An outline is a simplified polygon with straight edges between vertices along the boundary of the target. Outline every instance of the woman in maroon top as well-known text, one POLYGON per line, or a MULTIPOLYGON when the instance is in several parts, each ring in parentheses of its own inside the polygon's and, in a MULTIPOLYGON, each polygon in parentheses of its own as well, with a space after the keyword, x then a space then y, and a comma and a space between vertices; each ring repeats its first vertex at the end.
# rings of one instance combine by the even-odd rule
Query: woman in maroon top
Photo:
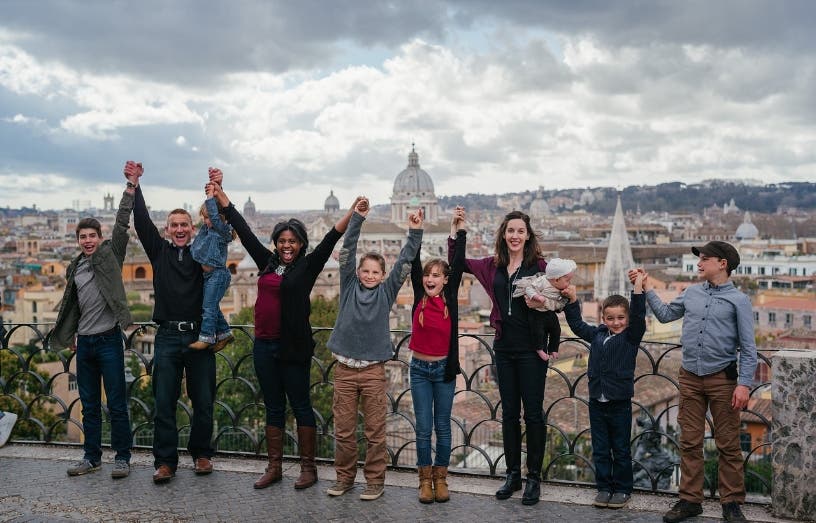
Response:
POLYGON ((450 265, 442 259, 432 259, 422 268, 418 252, 412 264, 411 278, 414 295, 412 334, 409 347, 413 352, 410 367, 410 382, 416 422, 417 465, 419 472, 419 501, 425 503, 449 501, 449 493, 446 480, 452 445, 451 426, 451 414, 456 382, 455 378, 459 371, 458 346, 458 304, 457 295, 464 268, 465 250, 465 231, 459 228, 464 211, 460 206, 456 208, 452 222, 451 236, 455 238, 454 255, 450 265), (431 452, 431 433, 433 428, 436 433, 436 451, 432 467, 431 452))
POLYGON ((268 250, 257 237, 220 187, 222 173, 215 169, 210 178, 219 185, 214 194, 227 220, 237 233, 244 247, 259 269, 258 293, 255 305, 255 336, 253 348, 253 361, 264 398, 266 413, 266 430, 268 465, 263 475, 253 486, 258 489, 264 488, 282 479, 282 460, 286 400, 287 396, 297 422, 298 442, 301 459, 301 473, 295 484, 296 490, 310 487, 318 480, 315 464, 316 422, 310 399, 310 367, 315 344, 309 319, 311 290, 337 242, 347 228, 354 205, 336 223, 312 252, 306 255, 308 241, 306 229, 302 222, 293 218, 275 225, 271 239, 275 250, 268 250))

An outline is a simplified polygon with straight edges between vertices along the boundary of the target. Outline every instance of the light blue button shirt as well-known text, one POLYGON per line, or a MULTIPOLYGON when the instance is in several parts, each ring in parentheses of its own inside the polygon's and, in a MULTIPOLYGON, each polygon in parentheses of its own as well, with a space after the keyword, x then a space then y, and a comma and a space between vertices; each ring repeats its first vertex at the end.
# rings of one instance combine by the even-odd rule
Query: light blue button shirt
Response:
POLYGON ((647 301, 656 318, 663 324, 684 317, 681 339, 683 368, 700 377, 721 371, 733 361, 739 359, 739 384, 751 387, 757 363, 757 350, 755 344, 752 309, 750 299, 729 281, 716 287, 708 282, 691 286, 669 304, 664 303, 652 289, 646 293, 647 301), (740 348, 738 359, 737 352, 740 348))

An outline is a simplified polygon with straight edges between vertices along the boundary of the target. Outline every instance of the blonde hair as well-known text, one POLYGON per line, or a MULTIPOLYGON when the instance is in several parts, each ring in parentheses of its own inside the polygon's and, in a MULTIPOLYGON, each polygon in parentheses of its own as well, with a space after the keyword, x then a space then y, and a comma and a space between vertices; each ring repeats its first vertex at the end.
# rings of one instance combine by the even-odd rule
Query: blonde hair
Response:
MULTIPOLYGON (((206 203, 205 203, 200 206, 199 210, 199 214, 202 219, 209 218, 209 213, 207 212, 206 203)), ((219 216, 224 223, 228 223, 224 214, 219 212, 219 216)), ((236 230, 232 229, 232 238, 234 241, 237 237, 236 230)))

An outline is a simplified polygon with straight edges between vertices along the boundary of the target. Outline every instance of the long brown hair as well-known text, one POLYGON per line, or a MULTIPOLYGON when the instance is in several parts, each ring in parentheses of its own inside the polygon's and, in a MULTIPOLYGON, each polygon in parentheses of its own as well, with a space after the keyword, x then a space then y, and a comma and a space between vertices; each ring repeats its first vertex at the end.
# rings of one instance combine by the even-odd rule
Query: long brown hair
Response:
POLYGON ((530 266, 536 263, 542 256, 536 233, 532 229, 529 216, 521 211, 512 211, 506 215, 499 227, 496 234, 494 250, 496 263, 497 267, 506 267, 509 263, 509 251, 504 237, 507 229, 508 222, 515 219, 519 219, 524 221, 529 237, 524 243, 522 266, 530 266))

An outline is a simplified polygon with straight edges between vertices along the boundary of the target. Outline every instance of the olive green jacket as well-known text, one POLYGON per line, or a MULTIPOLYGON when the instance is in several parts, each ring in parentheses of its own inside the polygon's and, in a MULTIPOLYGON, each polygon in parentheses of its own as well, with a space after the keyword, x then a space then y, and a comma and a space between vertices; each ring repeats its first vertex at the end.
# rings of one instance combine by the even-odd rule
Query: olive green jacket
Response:
MULTIPOLYGON (((129 238, 129 220, 134 204, 134 196, 125 191, 120 202, 111 239, 104 240, 90 257, 90 263, 100 292, 116 318, 119 326, 124 329, 132 323, 121 273, 129 238)), ((66 273, 67 282, 55 326, 49 339, 51 349, 57 350, 74 345, 80 316, 80 312, 75 281, 75 272, 79 261, 84 255, 80 253, 69 266, 66 273)))

